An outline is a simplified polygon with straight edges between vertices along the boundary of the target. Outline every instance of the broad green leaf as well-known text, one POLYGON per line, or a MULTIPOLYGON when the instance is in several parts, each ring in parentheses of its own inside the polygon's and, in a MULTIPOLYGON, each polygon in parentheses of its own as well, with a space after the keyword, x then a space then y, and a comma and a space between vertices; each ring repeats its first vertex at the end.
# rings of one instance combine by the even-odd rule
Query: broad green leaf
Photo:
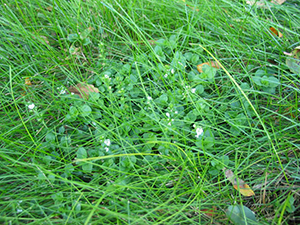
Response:
POLYGON ((78 111, 76 107, 75 106, 71 106, 69 110, 69 115, 74 118, 76 118, 78 115, 78 111))
POLYGON ((293 196, 291 195, 289 195, 285 202, 286 206, 286 211, 290 213, 296 212, 295 211, 296 209, 294 205, 295 200, 293 196))
POLYGON ((270 88, 274 88, 278 86, 280 83, 278 79, 273 76, 271 76, 267 79, 269 79, 269 86, 270 88))
POLYGON ((226 211, 226 213, 227 217, 236 225, 247 225, 245 224, 252 225, 257 224, 256 220, 255 215, 248 207, 241 205, 243 206, 237 205, 230 205, 226 211))
POLYGON ((93 168, 93 164, 89 163, 83 163, 82 166, 82 170, 86 173, 91 173, 93 168))
POLYGON ((52 132, 48 132, 50 133, 47 133, 45 137, 46 141, 46 142, 50 142, 51 143, 55 142, 55 138, 56 138, 54 133, 52 132))
POLYGON ((92 110, 89 105, 85 104, 81 106, 80 109, 80 114, 82 117, 86 117, 90 115, 92 111, 92 110))
POLYGON ((79 159, 83 159, 87 158, 87 150, 86 152, 85 148, 81 147, 77 150, 77 158, 79 159))
POLYGON ((290 70, 291 71, 296 74, 300 74, 300 46, 296 47, 292 52, 293 53, 288 53, 286 54, 293 56, 286 59, 286 64, 290 70))
POLYGON ((252 77, 254 83, 259 86, 262 86, 261 81, 261 77, 259 76, 256 76, 252 77))
POLYGON ((73 42, 77 40, 78 40, 79 37, 78 34, 69 34, 67 38, 68 41, 73 42))
POLYGON ((199 95, 203 93, 204 92, 204 88, 203 85, 200 85, 196 86, 196 93, 199 95))

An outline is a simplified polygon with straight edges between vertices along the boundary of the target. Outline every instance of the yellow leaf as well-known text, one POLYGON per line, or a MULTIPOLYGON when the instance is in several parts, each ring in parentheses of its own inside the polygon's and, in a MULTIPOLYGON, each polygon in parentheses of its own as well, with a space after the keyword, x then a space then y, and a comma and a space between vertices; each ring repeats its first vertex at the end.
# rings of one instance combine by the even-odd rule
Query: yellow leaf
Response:
POLYGON ((236 177, 232 171, 225 168, 225 174, 226 178, 230 181, 235 189, 239 191, 242 195, 247 196, 251 196, 255 195, 255 194, 251 188, 242 180, 236 177))
POLYGON ((278 36, 279 38, 283 37, 283 34, 275 29, 276 28, 272 27, 270 28, 269 28, 273 36, 278 36))
POLYGON ((70 92, 79 96, 80 98, 87 99, 89 98, 89 93, 93 92, 98 93, 99 93, 99 89, 94 87, 94 85, 92 85, 84 83, 78 83, 75 87, 73 86, 68 89, 69 91, 70 92))
POLYGON ((211 62, 207 62, 197 65, 197 69, 201 74, 203 71, 203 66, 205 65, 209 65, 207 66, 213 67, 219 69, 220 67, 220 66, 217 62, 213 61, 209 61, 211 62))
POLYGON ((25 85, 31 86, 32 84, 29 77, 26 77, 25 80, 25 85))

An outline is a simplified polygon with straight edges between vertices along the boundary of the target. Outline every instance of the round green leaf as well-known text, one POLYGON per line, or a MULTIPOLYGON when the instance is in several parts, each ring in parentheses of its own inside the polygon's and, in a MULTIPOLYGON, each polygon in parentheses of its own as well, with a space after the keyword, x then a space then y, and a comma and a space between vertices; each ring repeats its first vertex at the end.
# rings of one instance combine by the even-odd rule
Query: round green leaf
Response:
POLYGON ((243 206, 237 205, 230 205, 226 211, 227 218, 228 217, 234 224, 239 225, 247 225, 245 224, 252 225, 257 224, 256 221, 255 215, 248 207, 241 205, 243 206))
POLYGON ((90 115, 92 111, 92 110, 89 105, 85 104, 86 105, 82 105, 80 108, 80 114, 82 117, 86 117, 90 115))

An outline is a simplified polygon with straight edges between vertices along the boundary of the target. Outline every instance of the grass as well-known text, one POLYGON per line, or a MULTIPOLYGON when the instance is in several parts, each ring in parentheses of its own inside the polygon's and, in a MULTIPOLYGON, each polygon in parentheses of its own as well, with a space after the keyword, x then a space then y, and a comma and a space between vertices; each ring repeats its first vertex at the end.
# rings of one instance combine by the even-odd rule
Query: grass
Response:
POLYGON ((22 0, 9 3, 2 1, 0 22, 1 116, 0 222, 7 224, 231 224, 225 213, 229 205, 243 205, 254 211, 259 224, 299 224, 299 212, 299 72, 291 72, 286 64, 286 52, 290 52, 299 45, 300 8, 296 0, 287 1, 282 5, 251 6, 242 1, 213 0, 209 1, 142 1, 99 1, 95 0, 71 1, 22 0), (224 167, 229 168, 253 189, 255 196, 245 197, 232 186, 222 171, 224 167), (65 90, 83 82, 92 85, 100 91, 91 93, 88 99, 69 94, 65 90), (220 69, 204 66, 204 73, 197 72, 197 64, 217 60, 221 65, 220 69), (281 38, 271 33, 270 26, 284 34, 281 38))

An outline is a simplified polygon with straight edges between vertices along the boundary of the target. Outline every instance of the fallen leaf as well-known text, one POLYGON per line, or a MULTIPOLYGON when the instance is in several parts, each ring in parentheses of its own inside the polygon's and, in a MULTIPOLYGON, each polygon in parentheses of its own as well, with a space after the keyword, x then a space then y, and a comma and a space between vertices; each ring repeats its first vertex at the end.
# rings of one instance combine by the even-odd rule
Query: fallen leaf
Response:
POLYGON ((271 3, 278 4, 280 5, 284 3, 286 0, 272 0, 271 3))
POLYGON ((75 86, 73 86, 68 89, 70 93, 73 93, 79 96, 80 98, 87 99, 89 98, 89 93, 94 92, 99 93, 99 89, 94 87, 94 85, 92 85, 84 83, 79 83, 75 86))
POLYGON ((217 210, 215 206, 213 206, 212 209, 202 209, 200 210, 201 212, 209 217, 212 217, 216 215, 216 210, 217 210))
POLYGON ((300 74, 300 46, 296 47, 291 53, 284 53, 284 54, 292 57, 286 59, 286 64, 288 68, 289 68, 291 72, 298 74, 300 74))
POLYGON ((252 0, 248 0, 250 1, 246 1, 246 4, 253 6, 252 5, 260 6, 264 6, 266 4, 262 1, 252 0))
POLYGON ((31 86, 32 84, 29 77, 26 77, 25 80, 25 85, 31 86))
POLYGON ((53 7, 52 6, 48 6, 47 8, 46 6, 46 10, 50 12, 52 12, 53 7))
POLYGON ((209 61, 211 62, 207 62, 197 65, 197 69, 201 74, 203 71, 203 66, 206 65, 219 69, 220 67, 220 66, 217 62, 213 61, 209 61))
POLYGON ((279 38, 283 37, 283 34, 275 29, 276 28, 272 27, 268 29, 270 30, 272 35, 274 36, 278 36, 279 38))
POLYGON ((236 177, 232 171, 225 168, 224 169, 225 175, 227 179, 231 182, 234 188, 239 191, 242 195, 247 196, 251 196, 255 195, 255 194, 249 186, 242 180, 236 177))
MULTIPOLYGON (((254 5, 259 7, 268 8, 266 7, 265 6, 267 2, 263 0, 258 1, 256 0, 250 0, 246 1, 246 4, 253 6, 254 5)), ((283 4, 286 0, 272 0, 271 3, 279 5, 283 4)))

